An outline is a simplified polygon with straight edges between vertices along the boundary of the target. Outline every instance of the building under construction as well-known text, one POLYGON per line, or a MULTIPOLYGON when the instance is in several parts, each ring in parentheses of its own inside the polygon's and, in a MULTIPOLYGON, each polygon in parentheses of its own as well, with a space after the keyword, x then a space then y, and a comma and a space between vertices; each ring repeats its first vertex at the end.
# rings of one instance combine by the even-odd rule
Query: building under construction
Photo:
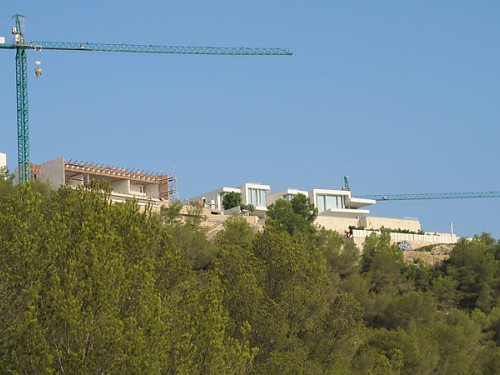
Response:
POLYGON ((148 173, 141 171, 96 164, 72 161, 66 161, 62 156, 60 158, 43 163, 39 165, 32 165, 32 176, 36 179, 47 181, 55 188, 62 186, 68 186, 75 187, 88 185, 93 180, 106 183, 111 189, 111 200, 114 202, 124 202, 128 199, 133 198, 141 205, 150 205, 154 207, 159 207, 162 202, 168 202, 176 198, 176 177, 160 173, 148 173))

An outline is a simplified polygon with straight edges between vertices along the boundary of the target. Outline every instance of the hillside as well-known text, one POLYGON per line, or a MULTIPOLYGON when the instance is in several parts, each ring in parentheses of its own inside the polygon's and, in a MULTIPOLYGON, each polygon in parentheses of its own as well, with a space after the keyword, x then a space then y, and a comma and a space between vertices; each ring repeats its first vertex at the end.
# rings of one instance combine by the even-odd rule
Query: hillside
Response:
POLYGON ((418 259, 430 265, 435 265, 442 262, 447 259, 448 259, 455 245, 453 244, 437 244, 439 245, 428 246, 404 252, 404 257, 405 261, 410 263, 418 259))
POLYGON ((36 182, 16 187, 0 178, 0 374, 106 373, 113 374, 448 374, 499 374, 500 366, 500 245, 487 235, 459 242, 449 255, 448 262, 434 266, 404 262, 403 252, 384 233, 367 237, 362 251, 335 232, 316 229, 309 200, 281 201, 269 208, 269 218, 257 234, 244 218, 236 216, 225 222, 221 231, 209 238, 201 217, 195 209, 182 221, 174 205, 158 213, 140 209, 135 201, 113 205, 99 186, 51 191, 36 182))

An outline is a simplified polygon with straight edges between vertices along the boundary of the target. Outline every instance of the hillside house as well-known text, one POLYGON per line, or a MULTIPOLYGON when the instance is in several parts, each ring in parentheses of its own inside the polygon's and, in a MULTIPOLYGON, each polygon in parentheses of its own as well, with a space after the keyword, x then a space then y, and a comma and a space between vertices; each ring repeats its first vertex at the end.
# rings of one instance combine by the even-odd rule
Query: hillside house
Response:
POLYGON ((106 182, 111 187, 111 200, 114 202, 125 202, 127 198, 132 198, 137 200, 138 204, 143 206, 148 205, 159 208, 160 204, 164 201, 168 202, 173 192, 170 184, 174 178, 172 178, 165 174, 153 174, 121 168, 106 166, 95 164, 67 161, 61 157, 32 167, 33 178, 41 180, 47 181, 55 188, 62 186, 67 186, 76 187, 89 184, 91 180, 106 182))
POLYGON ((267 195, 270 190, 270 186, 257 183, 246 183, 237 188, 231 187, 222 187, 216 190, 188 199, 187 201, 193 204, 197 204, 210 209, 213 213, 220 213, 224 211, 223 205, 223 200, 225 195, 231 192, 236 192, 241 194, 242 204, 247 205, 253 205, 255 208, 254 215, 259 216, 264 216, 267 211, 267 195))

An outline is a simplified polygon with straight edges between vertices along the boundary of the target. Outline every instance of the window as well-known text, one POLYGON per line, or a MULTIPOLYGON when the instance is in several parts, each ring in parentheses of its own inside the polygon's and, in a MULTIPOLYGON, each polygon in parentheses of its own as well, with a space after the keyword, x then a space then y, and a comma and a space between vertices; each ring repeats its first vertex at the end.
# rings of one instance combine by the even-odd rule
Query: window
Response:
POLYGON ((264 190, 252 188, 248 188, 247 193, 248 191, 247 198, 247 204, 251 204, 256 207, 266 207, 266 191, 264 190))
POLYGON ((334 209, 344 209, 345 207, 344 200, 344 196, 339 195, 335 195, 317 194, 317 204, 318 212, 327 211, 325 210, 334 209))
POLYGON ((290 201, 296 196, 293 194, 287 194, 283 196, 283 199, 289 201, 290 201))
POLYGON ((317 197, 317 206, 318 212, 326 211, 325 210, 325 204, 326 206, 325 199, 325 195, 319 195, 319 194, 315 197, 317 197))

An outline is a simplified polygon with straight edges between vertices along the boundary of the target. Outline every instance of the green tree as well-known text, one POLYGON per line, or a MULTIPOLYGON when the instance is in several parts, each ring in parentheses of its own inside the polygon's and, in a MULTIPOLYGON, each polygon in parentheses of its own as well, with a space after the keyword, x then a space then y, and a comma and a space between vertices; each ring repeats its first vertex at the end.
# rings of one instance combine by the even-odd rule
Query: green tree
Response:
POLYGON ((251 249, 245 245, 230 245, 222 244, 212 266, 221 276, 223 288, 223 300, 231 318, 230 331, 231 336, 238 339, 248 338, 251 347, 259 349, 255 360, 258 364, 266 361, 272 351, 282 349, 287 341, 288 324, 279 305, 268 296, 262 285, 262 281, 265 276, 265 266, 253 253, 251 249))
POLYGON ((173 321, 170 327, 172 337, 175 337, 175 341, 168 352, 165 373, 198 374, 237 374, 246 373, 250 369, 257 350, 251 348, 243 332, 241 340, 235 339, 227 334, 226 330, 229 325, 229 317, 221 302, 221 297, 223 293, 221 282, 217 272, 200 273, 180 283, 174 287, 171 298, 174 303, 171 305, 173 321))
POLYGON ((328 267, 330 271, 338 275, 342 279, 347 278, 359 272, 360 254, 359 250, 356 246, 353 241, 344 240, 344 237, 337 232, 322 229, 317 232, 317 245, 322 251, 327 261, 328 267))
POLYGON ((316 218, 318 214, 318 210, 310 200, 310 198, 302 194, 298 194, 293 197, 291 201, 292 207, 294 214, 298 215, 305 219, 308 222, 312 224, 316 218))
POLYGON ((268 209, 266 225, 270 226, 273 225, 282 230, 288 231, 291 234, 302 232, 312 234, 316 231, 316 229, 313 223, 317 215, 317 210, 307 197, 301 194, 297 194, 291 201, 280 199, 271 204, 268 209))
POLYGON ((29 183, 15 188, 19 191, 7 199, 0 199, 0 333, 0 373, 184 373, 197 374, 214 373, 239 374, 247 372, 255 356, 244 335, 234 339, 228 332, 230 321, 220 298, 222 294, 219 274, 193 271, 168 227, 163 224, 161 217, 148 210, 140 211, 136 202, 130 201, 123 204, 112 204, 99 186, 75 189, 61 188, 54 194, 45 195, 35 191, 29 183))
POLYGON ((430 322, 434 319, 437 312, 437 304, 432 294, 419 291, 411 291, 402 295, 393 296, 390 300, 383 314, 384 327, 391 328, 398 328, 398 327, 407 329, 413 323, 419 326, 424 325, 430 322))
POLYGON ((380 236, 374 233, 367 237, 365 241, 361 264, 361 271, 372 284, 372 290, 377 293, 389 288, 392 288, 398 291, 405 291, 411 288, 411 284, 404 276, 405 266, 403 252, 395 245, 391 245, 389 232, 383 231, 380 236))
POLYGON ((254 253, 264 266, 265 272, 261 277, 262 289, 277 305, 277 309, 283 314, 282 318, 287 324, 286 344, 273 348, 269 355, 274 367, 262 367, 263 373, 287 367, 282 361, 287 361, 292 355, 302 359, 306 358, 307 368, 311 369, 309 373, 332 373, 345 371, 361 340, 363 329, 362 308, 353 296, 336 290, 328 272, 327 261, 323 252, 311 240, 309 233, 299 232, 293 235, 273 225, 266 226, 264 231, 256 236, 254 243, 254 253))
POLYGON ((181 251, 194 269, 201 269, 207 266, 215 254, 216 249, 212 241, 207 237, 208 227, 203 225, 205 218, 203 215, 203 208, 199 206, 188 206, 183 221, 179 214, 183 208, 181 202, 175 202, 167 208, 163 208, 159 214, 166 226, 166 231, 170 234, 169 239, 170 243, 181 251))
POLYGON ((217 242, 221 245, 234 246, 240 246, 250 248, 254 239, 255 235, 254 231, 244 217, 238 216, 232 216, 224 222, 224 229, 218 233, 216 238, 217 242))
POLYGON ((431 285, 438 272, 436 272, 436 267, 426 264, 423 260, 417 259, 412 262, 405 265, 404 273, 406 278, 410 281, 416 289, 424 291, 428 291, 431 289, 431 285))
POLYGON ((483 337, 480 325, 472 320, 467 313, 457 310, 453 310, 442 315, 440 319, 429 325, 427 328, 430 332, 430 336, 436 341, 436 348, 439 355, 439 359, 435 373, 450 374, 482 374, 481 370, 477 368, 477 360, 481 350, 481 340, 483 337))
POLYGON ((198 208, 188 212, 186 220, 180 222, 177 208, 157 214, 150 209, 141 210, 134 200, 112 205, 106 187, 94 184, 89 187, 49 190, 31 183, 14 186, 8 179, 0 181, 0 240, 0 373, 48 373, 247 374, 288 373, 303 374, 495 374, 500 371, 499 268, 499 245, 487 234, 459 243, 446 264, 435 269, 419 264, 405 264, 400 250, 391 244, 387 233, 367 238, 361 258, 356 247, 337 233, 315 228, 307 201, 277 203, 262 231, 256 234, 243 217, 233 217, 225 221, 223 231, 209 239, 198 208))
POLYGON ((183 208, 183 204, 179 201, 175 201, 167 206, 162 206, 160 210, 161 215, 167 225, 172 225, 180 223, 182 219, 181 218, 181 212, 183 208))
POLYGON ((491 247, 494 242, 489 236, 484 235, 481 237, 476 237, 471 240, 461 239, 456 245, 450 255, 450 257, 444 264, 444 273, 457 281, 458 299, 458 303, 461 308, 472 310, 477 307, 483 311, 488 312, 495 306, 496 298, 500 286, 496 276, 500 267, 500 262, 496 260, 491 247))
POLYGON ((456 307, 457 302, 459 298, 459 293, 457 289, 458 285, 458 281, 453 278, 454 277, 444 275, 446 276, 440 276, 433 280, 431 288, 432 291, 437 298, 439 303, 439 307, 444 310, 448 310, 456 307))
POLYGON ((222 204, 224 210, 228 210, 235 207, 240 206, 242 200, 241 198, 241 194, 237 192, 230 192, 226 194, 225 193, 222 204))
POLYGON ((13 193, 14 189, 14 183, 13 185, 14 177, 14 176, 9 173, 7 167, 2 167, 4 168, 0 168, 0 200, 4 200, 13 193))

